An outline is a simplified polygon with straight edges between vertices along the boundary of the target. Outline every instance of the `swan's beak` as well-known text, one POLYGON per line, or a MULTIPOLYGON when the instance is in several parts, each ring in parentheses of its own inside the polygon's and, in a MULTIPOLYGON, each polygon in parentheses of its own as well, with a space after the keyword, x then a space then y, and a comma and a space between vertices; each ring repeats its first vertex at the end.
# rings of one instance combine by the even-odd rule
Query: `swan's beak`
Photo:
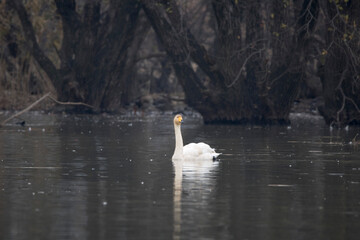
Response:
POLYGON ((180 118, 178 119, 181 124, 183 122, 183 118, 182 117, 178 117, 180 118))

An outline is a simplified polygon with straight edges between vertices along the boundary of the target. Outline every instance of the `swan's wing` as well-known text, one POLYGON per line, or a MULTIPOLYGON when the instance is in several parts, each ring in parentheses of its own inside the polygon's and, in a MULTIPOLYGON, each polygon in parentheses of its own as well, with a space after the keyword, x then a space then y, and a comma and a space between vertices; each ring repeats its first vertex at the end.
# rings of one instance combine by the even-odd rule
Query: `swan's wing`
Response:
POLYGON ((196 144, 200 147, 203 154, 211 154, 211 156, 216 158, 216 157, 220 155, 222 153, 216 153, 215 149, 210 147, 208 144, 201 142, 200 143, 196 144))
POLYGON ((188 159, 194 159, 203 160, 216 158, 216 157, 221 154, 214 152, 216 151, 207 144, 202 142, 198 143, 191 143, 184 146, 183 151, 184 157, 188 159))
POLYGON ((202 150, 198 145, 194 143, 192 143, 185 145, 183 148, 183 155, 186 156, 190 156, 195 157, 200 155, 201 153, 202 155, 202 150))
POLYGON ((201 152, 212 152, 213 149, 207 144, 202 142, 198 143, 197 142, 197 146, 203 151, 201 152))

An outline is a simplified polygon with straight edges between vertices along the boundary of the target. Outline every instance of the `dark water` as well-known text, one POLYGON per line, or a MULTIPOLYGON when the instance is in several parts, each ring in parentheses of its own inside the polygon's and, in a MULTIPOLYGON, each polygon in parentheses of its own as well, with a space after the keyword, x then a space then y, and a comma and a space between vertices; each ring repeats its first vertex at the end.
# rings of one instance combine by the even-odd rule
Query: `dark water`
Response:
POLYGON ((23 127, 11 123, 0 129, 0 239, 232 239, 360 239, 360 144, 351 142, 360 129, 332 130, 325 126, 320 118, 294 119, 291 127, 259 127, 224 125, 203 125, 199 118, 186 117, 182 129, 185 143, 203 141, 222 152, 219 162, 196 165, 173 164, 171 160, 174 146, 172 115, 152 116, 137 118, 110 116, 71 116, 33 113, 24 117, 27 121, 27 126, 23 127))

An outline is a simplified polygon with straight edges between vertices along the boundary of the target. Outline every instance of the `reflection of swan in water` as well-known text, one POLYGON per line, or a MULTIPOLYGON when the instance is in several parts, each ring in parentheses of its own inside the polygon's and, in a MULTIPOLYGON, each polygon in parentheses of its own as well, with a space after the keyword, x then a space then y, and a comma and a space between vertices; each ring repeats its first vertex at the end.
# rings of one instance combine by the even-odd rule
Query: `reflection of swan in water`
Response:
POLYGON ((212 172, 217 168, 219 162, 213 161, 219 154, 207 144, 203 143, 191 143, 183 147, 183 141, 180 128, 182 121, 182 115, 176 115, 174 119, 175 139, 176 144, 174 154, 172 158, 175 173, 173 191, 174 189, 173 202, 174 226, 173 239, 180 239, 181 228, 193 227, 208 219, 206 215, 204 219, 202 213, 196 214, 196 212, 199 208, 208 207, 209 193, 215 184, 215 179, 212 172), (187 224, 182 224, 182 202, 185 202, 191 213, 186 214, 189 216, 183 222, 187 224), (183 190, 189 194, 184 196, 192 195, 191 198, 182 196, 183 190))
POLYGON ((212 148, 207 144, 201 142, 199 143, 191 143, 184 146, 183 145, 183 141, 181 133, 181 129, 182 117, 180 114, 176 115, 174 119, 175 139, 175 150, 172 159, 175 160, 199 160, 197 161, 206 160, 215 160, 215 159, 219 154, 220 153, 216 153, 214 149, 212 148))
POLYGON ((181 205, 182 185, 182 175, 183 161, 173 161, 173 164, 175 173, 173 191, 174 195, 173 196, 173 213, 174 223, 173 239, 180 239, 181 225, 181 205))
MULTIPOLYGON (((209 188, 211 191, 215 184, 215 180, 213 173, 217 168, 220 162, 211 160, 195 161, 191 161, 173 160, 174 172, 175 173, 173 191, 173 215, 174 223, 173 239, 180 239, 180 235, 182 227, 182 207, 181 205, 184 200, 182 194, 183 191, 188 193, 185 197, 185 201, 191 201, 191 205, 187 204, 187 206, 195 209, 199 209, 196 204, 203 207, 208 207, 209 193, 209 188)), ((191 222, 184 221, 186 224, 191 226, 191 222)))

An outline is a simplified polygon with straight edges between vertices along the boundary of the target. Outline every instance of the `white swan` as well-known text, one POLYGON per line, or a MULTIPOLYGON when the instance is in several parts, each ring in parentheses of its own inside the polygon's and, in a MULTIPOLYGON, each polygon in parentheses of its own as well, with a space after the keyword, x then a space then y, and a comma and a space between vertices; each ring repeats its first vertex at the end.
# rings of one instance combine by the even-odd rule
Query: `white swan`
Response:
POLYGON ((181 133, 181 130, 182 116, 179 114, 174 117, 175 141, 175 149, 174 153, 172 157, 172 160, 214 160, 221 153, 216 153, 214 149, 209 146, 209 145, 202 142, 198 143, 191 143, 184 146, 183 145, 183 141, 181 133))

